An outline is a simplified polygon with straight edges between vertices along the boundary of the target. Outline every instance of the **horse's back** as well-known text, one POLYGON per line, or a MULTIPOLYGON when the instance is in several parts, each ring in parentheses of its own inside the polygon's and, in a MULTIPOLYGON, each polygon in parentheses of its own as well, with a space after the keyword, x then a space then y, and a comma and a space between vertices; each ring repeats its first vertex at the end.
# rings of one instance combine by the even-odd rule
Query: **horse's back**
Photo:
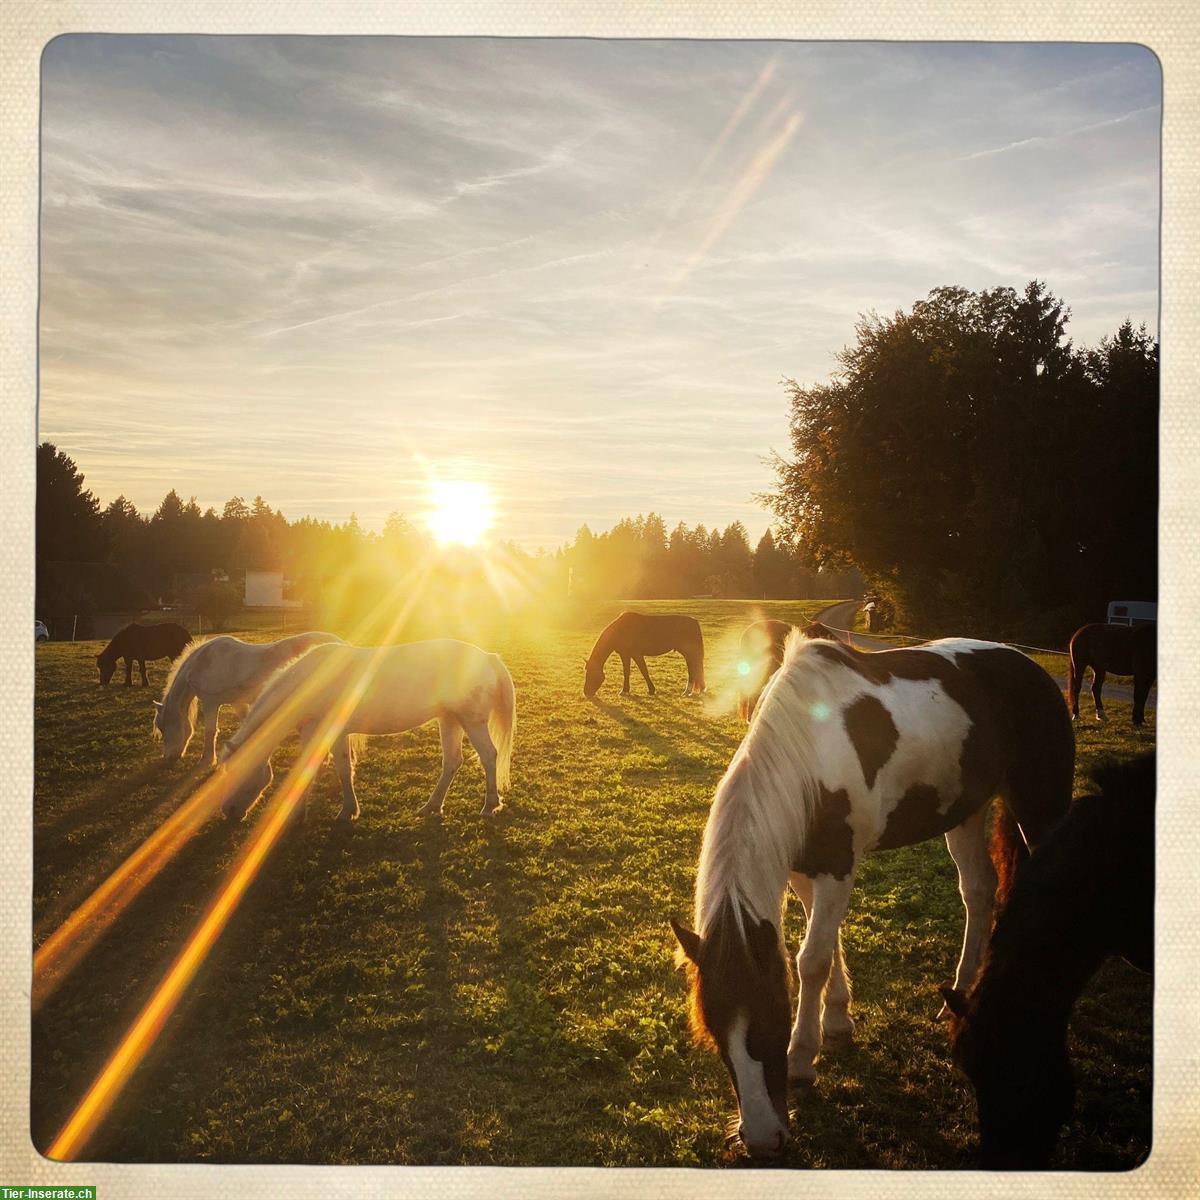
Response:
POLYGON ((681 652, 689 651, 702 644, 701 628, 696 618, 683 614, 651 614, 627 611, 620 614, 608 627, 614 635, 614 648, 633 654, 655 656, 677 650, 681 652))

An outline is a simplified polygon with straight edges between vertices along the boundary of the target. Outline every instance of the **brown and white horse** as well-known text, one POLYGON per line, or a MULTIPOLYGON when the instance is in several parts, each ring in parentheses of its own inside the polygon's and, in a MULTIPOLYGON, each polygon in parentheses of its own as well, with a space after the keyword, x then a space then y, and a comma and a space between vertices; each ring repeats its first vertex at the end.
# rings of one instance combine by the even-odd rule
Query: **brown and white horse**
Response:
MULTIPOLYGON (((741 1139, 752 1155, 774 1155, 786 1144, 788 1081, 811 1081, 820 1042, 851 1036, 850 989, 839 937, 859 860, 868 851, 910 845, 943 834, 958 871, 967 923, 954 986, 970 986, 990 929, 998 876, 989 854, 986 828, 989 799, 1001 795, 1016 822, 997 822, 999 837, 1033 844, 1070 806, 1075 738, 1058 686, 1039 666, 1016 650, 993 643, 955 639, 869 654, 829 640, 806 641, 798 631, 787 641, 784 663, 765 689, 746 736, 717 788, 705 830, 695 893, 695 931, 671 921, 690 977, 692 1023, 697 1036, 714 1044, 730 1071, 738 1101, 741 1139), (782 907, 789 882, 809 918, 798 958, 799 1003, 793 1022, 789 994, 791 976, 782 934, 782 907)), ((998 865, 1008 866, 1014 846, 992 844, 998 865)))

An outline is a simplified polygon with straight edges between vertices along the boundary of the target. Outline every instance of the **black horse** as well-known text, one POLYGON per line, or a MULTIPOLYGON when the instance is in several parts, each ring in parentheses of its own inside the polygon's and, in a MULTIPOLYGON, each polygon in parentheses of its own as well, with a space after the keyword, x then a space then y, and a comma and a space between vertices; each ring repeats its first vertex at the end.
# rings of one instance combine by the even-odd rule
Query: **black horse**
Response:
POLYGON ((1010 897, 995 926, 982 970, 966 996, 945 985, 941 990, 951 1014, 950 1035, 954 1056, 975 1087, 979 1118, 981 1167, 995 1169, 1040 1169, 1049 1164, 1060 1128, 1073 1114, 1075 1089, 1067 1047, 1067 1024, 1078 996, 1108 955, 1121 955, 1137 968, 1150 972, 1153 959, 1155 762, 1153 752, 1131 762, 1094 772, 1092 793, 1077 800, 1018 869, 1010 897))
POLYGON ((1068 692, 1072 718, 1077 719, 1079 715, 1078 701, 1084 673, 1090 666, 1093 672, 1092 694, 1097 721, 1106 721, 1101 696, 1101 691, 1107 672, 1134 677, 1133 725, 1144 724, 1145 706, 1150 688, 1156 678, 1157 658, 1156 625, 1133 626, 1096 623, 1082 626, 1071 637, 1069 648, 1068 692))
POLYGON ((182 626, 175 624, 149 624, 131 623, 120 630, 96 657, 101 684, 106 686, 114 674, 118 660, 123 658, 125 663, 125 686, 131 686, 133 665, 136 661, 140 669, 142 686, 148 686, 145 661, 166 658, 173 662, 191 641, 191 635, 182 626))
POLYGON ((647 670, 645 658, 677 651, 684 657, 689 673, 684 695, 699 694, 705 690, 703 637, 699 623, 695 618, 682 615, 623 612, 599 634, 585 665, 584 696, 593 698, 604 681, 604 664, 613 653, 619 654, 623 668, 623 695, 630 692, 630 663, 636 663, 646 683, 649 694, 654 695, 656 690, 647 670))

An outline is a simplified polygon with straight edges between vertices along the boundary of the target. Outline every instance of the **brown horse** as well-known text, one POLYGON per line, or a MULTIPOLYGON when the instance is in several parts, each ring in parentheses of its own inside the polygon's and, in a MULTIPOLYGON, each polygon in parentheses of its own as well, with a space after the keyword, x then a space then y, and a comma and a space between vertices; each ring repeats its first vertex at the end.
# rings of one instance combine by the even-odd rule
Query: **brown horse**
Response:
POLYGON ((688 680, 683 695, 700 694, 705 690, 703 637, 698 621, 691 616, 623 612, 601 632, 586 660, 584 694, 588 698, 594 697, 605 680, 604 665, 613 652, 620 656, 623 667, 623 696, 630 693, 630 662, 636 663, 652 696, 656 691, 647 670, 645 658, 677 651, 684 657, 688 671, 688 680))
MULTIPOLYGON (((739 684, 738 716, 749 721, 762 690, 768 680, 782 664, 786 639, 795 627, 787 622, 767 619, 753 623, 744 632, 739 643, 737 659, 737 670, 741 680, 739 684)), ((841 641, 834 631, 817 620, 802 628, 803 636, 809 639, 825 639, 841 641)))
POLYGON ((1156 677, 1157 657, 1156 625, 1131 626, 1095 623, 1083 626, 1072 635, 1069 647, 1068 693, 1072 719, 1079 717, 1079 695, 1085 671, 1091 666, 1094 675, 1091 689, 1097 721, 1106 721, 1101 692, 1107 672, 1134 677, 1134 693, 1132 722, 1135 726, 1144 724, 1145 706, 1150 688, 1156 677))
POLYGON ((142 686, 148 686, 145 661, 166 658, 172 661, 179 656, 191 640, 191 635, 182 626, 175 624, 149 624, 131 623, 120 630, 96 657, 101 684, 106 686, 114 674, 118 659, 125 659, 125 686, 131 686, 133 665, 136 661, 140 669, 142 686))
POLYGON ((980 1132, 980 1166, 990 1169, 1040 1169, 1049 1166, 1060 1126, 1072 1117, 1075 1091, 1067 1045, 1068 1022, 1076 1000, 1107 956, 1119 955, 1141 970, 1153 969, 1155 761, 1153 754, 1095 772, 1091 794, 1078 798, 1019 869, 1011 895, 994 928, 981 973, 966 995, 946 985, 941 991, 951 1012, 950 1034, 954 1057, 971 1080, 976 1094, 980 1132))

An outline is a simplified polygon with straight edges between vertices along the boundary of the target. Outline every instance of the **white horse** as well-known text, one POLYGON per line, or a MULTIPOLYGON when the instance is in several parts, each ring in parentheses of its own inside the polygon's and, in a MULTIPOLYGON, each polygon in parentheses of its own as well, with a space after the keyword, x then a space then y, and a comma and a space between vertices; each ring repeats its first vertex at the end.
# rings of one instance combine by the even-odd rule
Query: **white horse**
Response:
POLYGON ((1058 685, 1038 666, 1015 649, 984 641, 946 640, 915 648, 866 653, 829 640, 808 641, 796 630, 787 639, 783 665, 766 686, 747 733, 717 789, 706 826, 695 888, 695 931, 671 921, 691 980, 693 1030, 718 1048, 731 1073, 737 1097, 741 1139, 752 1155, 776 1155, 787 1141, 787 1084, 814 1078, 813 1061, 822 1042, 851 1037, 850 988, 839 937, 858 863, 866 851, 910 845, 943 834, 957 867, 967 923, 954 986, 968 988, 978 969, 990 925, 998 878, 1002 897, 1018 857, 1067 810, 1072 795, 1074 744, 1071 722, 1058 685), (790 972, 782 934, 782 909, 789 882, 806 910, 807 932, 796 962, 800 987, 794 1022, 789 999, 790 972), (990 859, 986 834, 988 801, 999 794, 1012 818, 999 822, 990 859))
POLYGON ((269 643, 254 644, 224 635, 192 643, 174 664, 168 676, 161 702, 156 700, 152 736, 162 742, 162 755, 169 764, 178 761, 184 754, 196 729, 198 710, 202 710, 204 725, 201 764, 215 766, 219 711, 222 705, 246 706, 254 699, 267 679, 279 669, 319 644, 342 641, 333 634, 312 631, 269 643))
POLYGON ((516 710, 515 691, 511 675, 500 657, 466 642, 444 639, 377 648, 335 644, 319 646, 277 673, 266 685, 239 728, 222 749, 221 761, 230 778, 222 809, 231 818, 241 818, 272 782, 271 754, 291 729, 298 729, 306 741, 322 718, 336 711, 336 734, 330 750, 344 795, 339 820, 356 821, 360 811, 354 788, 355 750, 351 736, 400 733, 437 718, 441 731, 442 773, 421 815, 440 814, 447 790, 463 759, 463 735, 470 739, 480 758, 487 781, 482 816, 501 809, 500 791, 508 787, 516 710), (261 727, 264 736, 253 738, 261 727))

